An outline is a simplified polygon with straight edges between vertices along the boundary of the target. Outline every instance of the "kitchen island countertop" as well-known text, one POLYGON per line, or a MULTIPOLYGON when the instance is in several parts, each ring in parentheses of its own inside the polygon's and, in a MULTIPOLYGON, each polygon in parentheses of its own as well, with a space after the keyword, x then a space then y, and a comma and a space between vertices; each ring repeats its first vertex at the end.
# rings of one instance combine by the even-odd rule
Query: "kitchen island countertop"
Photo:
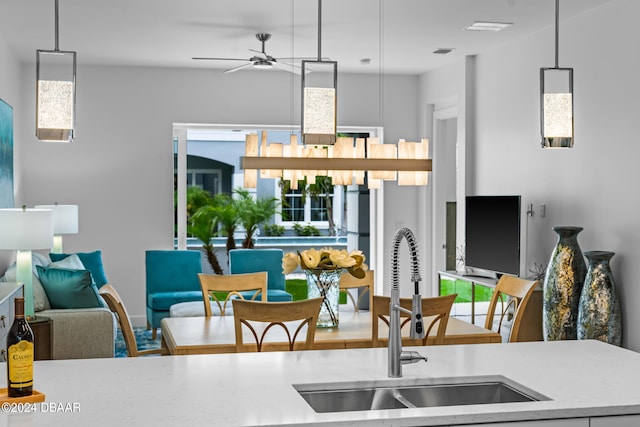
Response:
POLYGON ((3 408, 0 425, 58 426, 177 425, 251 426, 256 425, 291 425, 396 426, 423 425, 442 426, 488 422, 577 418, 640 413, 640 354, 595 341, 563 341, 522 343, 437 346, 411 348, 429 357, 428 361, 403 366, 403 379, 387 378, 387 348, 365 349, 179 356, 43 361, 35 362, 35 389, 46 394, 46 405, 37 404, 29 408, 3 408), (498 404, 331 413, 316 413, 297 392, 291 384, 369 381, 415 383, 437 378, 488 376, 501 375, 552 399, 547 401, 498 404))

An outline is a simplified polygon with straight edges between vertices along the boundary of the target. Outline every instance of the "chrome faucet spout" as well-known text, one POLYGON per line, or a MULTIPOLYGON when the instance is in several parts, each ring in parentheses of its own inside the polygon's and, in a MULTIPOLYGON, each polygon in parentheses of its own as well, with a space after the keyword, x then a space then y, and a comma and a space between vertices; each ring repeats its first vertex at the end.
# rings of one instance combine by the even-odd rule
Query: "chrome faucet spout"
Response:
POLYGON ((417 248, 414 235, 410 229, 402 228, 395 234, 392 263, 392 283, 390 309, 390 321, 388 347, 388 376, 394 378, 402 377, 402 364, 413 363, 422 360, 427 361, 425 357, 416 352, 403 352, 402 348, 400 311, 411 315, 411 323, 410 338, 415 339, 423 339, 425 334, 422 316, 422 305, 419 290, 420 275, 417 248), (400 306, 399 287, 399 247, 402 239, 406 239, 410 251, 412 276, 411 280, 414 284, 414 294, 412 300, 412 310, 410 311, 400 306))

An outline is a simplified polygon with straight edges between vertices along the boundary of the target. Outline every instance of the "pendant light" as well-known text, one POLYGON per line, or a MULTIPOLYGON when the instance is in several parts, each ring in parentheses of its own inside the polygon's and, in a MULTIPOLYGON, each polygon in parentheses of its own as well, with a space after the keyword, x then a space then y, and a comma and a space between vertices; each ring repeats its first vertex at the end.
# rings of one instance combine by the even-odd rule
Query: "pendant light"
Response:
POLYGON ((321 51, 322 1, 318 0, 318 53, 317 60, 303 60, 301 77, 302 87, 302 116, 301 120, 302 130, 302 141, 304 145, 332 145, 336 143, 337 101, 337 61, 323 61, 321 51))
POLYGON ((75 110, 76 52, 59 50, 58 38, 58 0, 55 0, 55 50, 36 50, 36 69, 36 135, 39 141, 54 142, 70 142, 74 139, 75 110))
POLYGON ((558 64, 559 52, 559 0, 555 0, 555 66, 551 68, 540 68, 541 87, 540 92, 541 114, 541 144, 543 148, 572 148, 574 140, 573 99, 573 68, 560 68, 558 64))

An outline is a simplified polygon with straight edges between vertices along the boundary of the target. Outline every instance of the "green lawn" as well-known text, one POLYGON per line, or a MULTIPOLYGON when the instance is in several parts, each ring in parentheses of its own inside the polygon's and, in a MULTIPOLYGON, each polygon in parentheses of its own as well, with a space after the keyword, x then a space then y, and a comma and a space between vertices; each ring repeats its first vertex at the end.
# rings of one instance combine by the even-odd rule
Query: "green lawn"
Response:
MULTIPOLYGON (((456 298, 455 303, 464 302, 471 302, 471 283, 460 280, 441 279, 440 286, 440 295, 449 295, 454 293, 458 293, 458 297, 456 298)), ((475 296, 476 302, 490 301, 493 291, 493 289, 482 286, 475 286, 475 296)))
MULTIPOLYGON (((305 279, 286 279, 286 291, 293 295, 293 301, 303 300, 307 299, 307 283, 305 279)), ((339 302, 341 304, 347 304, 347 297, 346 293, 342 292, 340 293, 339 302)))

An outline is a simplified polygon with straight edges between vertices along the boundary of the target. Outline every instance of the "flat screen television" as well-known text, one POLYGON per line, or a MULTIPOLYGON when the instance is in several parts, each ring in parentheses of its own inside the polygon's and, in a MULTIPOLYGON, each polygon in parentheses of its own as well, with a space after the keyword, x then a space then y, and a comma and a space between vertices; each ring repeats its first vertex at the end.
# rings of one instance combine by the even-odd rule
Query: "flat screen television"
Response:
POLYGON ((520 222, 521 196, 466 196, 465 245, 465 263, 467 270, 467 274, 476 274, 483 275, 487 273, 519 275, 520 269, 520 222))

